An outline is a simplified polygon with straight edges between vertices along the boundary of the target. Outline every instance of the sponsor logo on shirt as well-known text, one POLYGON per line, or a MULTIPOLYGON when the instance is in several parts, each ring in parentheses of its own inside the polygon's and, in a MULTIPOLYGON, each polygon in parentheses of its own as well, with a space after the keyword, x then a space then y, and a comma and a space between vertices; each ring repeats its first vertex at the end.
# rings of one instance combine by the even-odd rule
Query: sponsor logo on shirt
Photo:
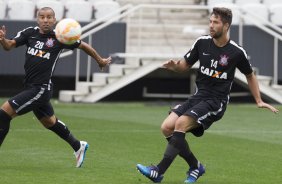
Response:
POLYGON ((201 66, 200 69, 201 73, 209 76, 213 78, 223 79, 227 79, 227 73, 225 72, 220 72, 210 68, 206 68, 203 66, 201 66))
POLYGON ((221 59, 220 57, 219 64, 222 66, 227 66, 228 64, 228 58, 230 58, 226 55, 220 55, 221 59))
POLYGON ((50 53, 45 51, 42 51, 42 50, 29 47, 28 46, 27 54, 28 54, 39 57, 43 58, 50 59, 50 53))
POLYGON ((45 43, 47 47, 53 47, 54 45, 54 41, 56 41, 52 38, 47 38, 47 39, 46 43, 45 43))

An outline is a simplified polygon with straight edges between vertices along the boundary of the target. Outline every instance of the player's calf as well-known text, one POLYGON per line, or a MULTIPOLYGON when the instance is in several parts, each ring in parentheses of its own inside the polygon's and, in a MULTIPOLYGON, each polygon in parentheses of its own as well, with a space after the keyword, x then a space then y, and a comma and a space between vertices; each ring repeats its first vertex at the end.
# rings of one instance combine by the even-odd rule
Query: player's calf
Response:
POLYGON ((9 131, 11 118, 6 112, 1 109, 0 110, 0 145, 1 147, 2 143, 4 140, 9 131))

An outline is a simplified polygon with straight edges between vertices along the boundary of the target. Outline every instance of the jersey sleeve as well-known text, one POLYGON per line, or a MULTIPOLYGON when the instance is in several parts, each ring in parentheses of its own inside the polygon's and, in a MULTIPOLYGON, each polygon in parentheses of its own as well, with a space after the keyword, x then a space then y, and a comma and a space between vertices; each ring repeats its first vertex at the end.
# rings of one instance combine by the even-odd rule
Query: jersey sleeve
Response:
POLYGON ((239 56, 238 60, 239 60, 237 67, 240 71, 241 72, 246 75, 251 74, 253 71, 252 67, 247 57, 247 55, 245 51, 242 51, 239 56))
POLYGON ((16 36, 13 38, 16 42, 16 47, 18 47, 22 45, 25 45, 28 41, 28 37, 33 33, 34 29, 35 28, 30 27, 28 28, 27 28, 23 30, 18 32, 16 36))
POLYGON ((198 50, 199 40, 200 39, 196 40, 194 44, 193 44, 191 48, 184 56, 185 61, 190 65, 192 66, 193 65, 198 61, 199 57, 198 50))
POLYGON ((62 44, 64 49, 68 49, 73 50, 77 48, 78 48, 81 43, 81 40, 76 41, 74 44, 68 45, 62 44))

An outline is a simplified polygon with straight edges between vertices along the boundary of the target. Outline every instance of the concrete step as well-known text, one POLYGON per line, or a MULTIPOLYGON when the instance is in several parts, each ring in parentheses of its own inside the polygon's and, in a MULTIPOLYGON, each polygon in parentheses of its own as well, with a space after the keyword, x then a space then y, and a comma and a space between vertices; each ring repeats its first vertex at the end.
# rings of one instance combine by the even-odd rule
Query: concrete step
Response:
POLYGON ((126 68, 124 70, 125 75, 128 75, 132 73, 136 70, 137 70, 139 66, 134 66, 136 67, 126 68))
POLYGON ((143 47, 144 46, 152 46, 163 47, 165 45, 169 45, 186 46, 191 46, 194 42, 195 41, 190 39, 174 38, 160 38, 142 39, 133 39, 131 38, 128 42, 129 44, 133 46, 134 45, 139 45, 143 47))
POLYGON ((115 74, 118 75, 124 75, 124 73, 123 69, 122 64, 111 64, 109 67, 109 73, 115 74))
POLYGON ((162 47, 150 46, 146 46, 138 47, 140 46, 135 46, 131 45, 133 46, 128 46, 127 51, 127 52, 132 53, 152 53, 167 54, 178 55, 182 55, 186 54, 189 50, 191 46, 192 45, 187 46, 183 46, 179 47, 175 45, 168 46, 166 45, 162 47))
POLYGON ((122 75, 113 74, 109 73, 93 73, 93 82, 101 84, 105 84, 105 85, 115 81, 116 79, 121 77, 122 75))
POLYGON ((164 24, 160 23, 156 24, 141 24, 135 23, 133 24, 129 24, 128 27, 129 30, 135 32, 145 32, 158 33, 162 32, 177 33, 181 33, 185 32, 185 28, 186 30, 189 26, 190 29, 201 29, 208 30, 208 23, 202 24, 195 24, 191 25, 187 24, 173 24, 175 23, 169 24, 164 24))
POLYGON ((272 79, 272 77, 263 75, 257 75, 257 80, 263 84, 269 86, 270 86, 272 79))
POLYGON ((93 83, 89 86, 90 90, 90 93, 94 93, 98 91, 107 85, 105 84, 98 83, 94 82, 91 82, 93 83))
POLYGON ((282 95, 282 85, 272 85, 272 89, 273 88, 277 91, 282 95))
MULTIPOLYGON (((138 68, 140 66, 140 62, 139 58, 133 58, 135 57, 131 58, 125 58, 125 65, 129 65, 133 67, 138 68)), ((131 69, 125 69, 125 72, 129 72, 130 74, 131 69)), ((134 68, 133 69, 134 71, 134 68)))
POLYGON ((137 20, 141 17, 145 19, 169 19, 174 20, 179 19, 179 18, 184 20, 187 19, 201 19, 205 16, 207 15, 205 10, 200 10, 194 11, 196 10, 174 9, 157 9, 146 8, 148 9, 143 9, 136 12, 132 15, 131 16, 132 19, 136 19, 137 20))
POLYGON ((130 39, 134 39, 149 40, 156 40, 160 39, 173 40, 181 39, 182 40, 194 40, 200 36, 205 35, 207 34, 201 34, 193 33, 195 34, 174 33, 169 32, 165 33, 159 32, 161 33, 151 32, 151 35, 150 32, 143 32, 139 35, 138 33, 131 33, 129 36, 130 39))
POLYGON ((60 91, 59 92, 59 101, 64 102, 75 102, 79 99, 85 97, 88 93, 83 92, 79 91, 71 90, 62 90, 60 91))
POLYGON ((104 83, 92 82, 93 81, 87 82, 81 81, 77 83, 76 87, 76 91, 80 91, 86 93, 92 92, 93 90, 93 88, 100 88, 106 85, 104 83))
POLYGON ((129 38, 139 38, 139 37, 143 39, 162 38, 167 38, 171 39, 175 38, 190 39, 194 39, 202 35, 208 34, 208 30, 206 24, 204 29, 203 27, 205 26, 194 26, 189 27, 189 31, 187 26, 175 28, 161 27, 162 26, 154 27, 139 27, 141 28, 134 27, 130 28, 128 33, 129 38))
POLYGON ((127 71, 133 70, 137 68, 137 67, 134 63, 132 66, 129 62, 129 64, 111 64, 109 69, 109 73, 119 75, 123 75, 127 74, 127 71))
MULTIPOLYGON (((133 23, 132 23, 128 26, 132 29, 137 31, 140 28, 145 31, 148 30, 152 31, 153 30, 159 31, 166 30, 171 32, 175 31, 180 32, 188 26, 185 24, 166 24, 161 23, 157 24, 143 24, 141 25, 137 22, 133 23)), ((194 28, 199 29, 208 29, 208 22, 206 25, 206 23, 204 24, 200 24, 190 25, 194 28)))
MULTIPOLYGON (((161 24, 159 23, 166 24, 180 24, 185 25, 183 24, 189 25, 193 25, 204 24, 208 25, 208 23, 206 19, 207 18, 197 19, 181 19, 183 18, 175 19, 160 19, 162 20, 158 19, 149 18, 145 18, 143 19, 139 22, 138 23, 142 24, 140 25, 151 24, 161 24)), ((137 20, 133 20, 131 21, 137 22, 137 20)))

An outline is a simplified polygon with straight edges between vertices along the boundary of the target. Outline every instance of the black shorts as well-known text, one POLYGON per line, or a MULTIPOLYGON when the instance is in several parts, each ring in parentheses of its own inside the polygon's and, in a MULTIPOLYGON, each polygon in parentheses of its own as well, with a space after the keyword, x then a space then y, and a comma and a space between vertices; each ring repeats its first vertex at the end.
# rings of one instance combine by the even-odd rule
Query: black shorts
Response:
POLYGON ((180 104, 176 106, 171 110, 174 112, 179 116, 184 115, 186 115, 194 118, 201 126, 195 129, 191 130, 191 134, 192 133, 196 136, 202 136, 204 132, 204 130, 208 129, 212 124, 214 122, 220 120, 223 116, 226 109, 227 102, 225 100, 215 99, 201 99, 193 96, 187 100, 182 104, 180 104))
POLYGON ((50 100, 52 96, 52 88, 48 85, 31 85, 27 87, 23 90, 23 91, 8 100, 9 103, 18 115, 20 115, 33 111, 37 118, 40 119, 43 117, 49 117, 55 114, 52 106, 50 100))

